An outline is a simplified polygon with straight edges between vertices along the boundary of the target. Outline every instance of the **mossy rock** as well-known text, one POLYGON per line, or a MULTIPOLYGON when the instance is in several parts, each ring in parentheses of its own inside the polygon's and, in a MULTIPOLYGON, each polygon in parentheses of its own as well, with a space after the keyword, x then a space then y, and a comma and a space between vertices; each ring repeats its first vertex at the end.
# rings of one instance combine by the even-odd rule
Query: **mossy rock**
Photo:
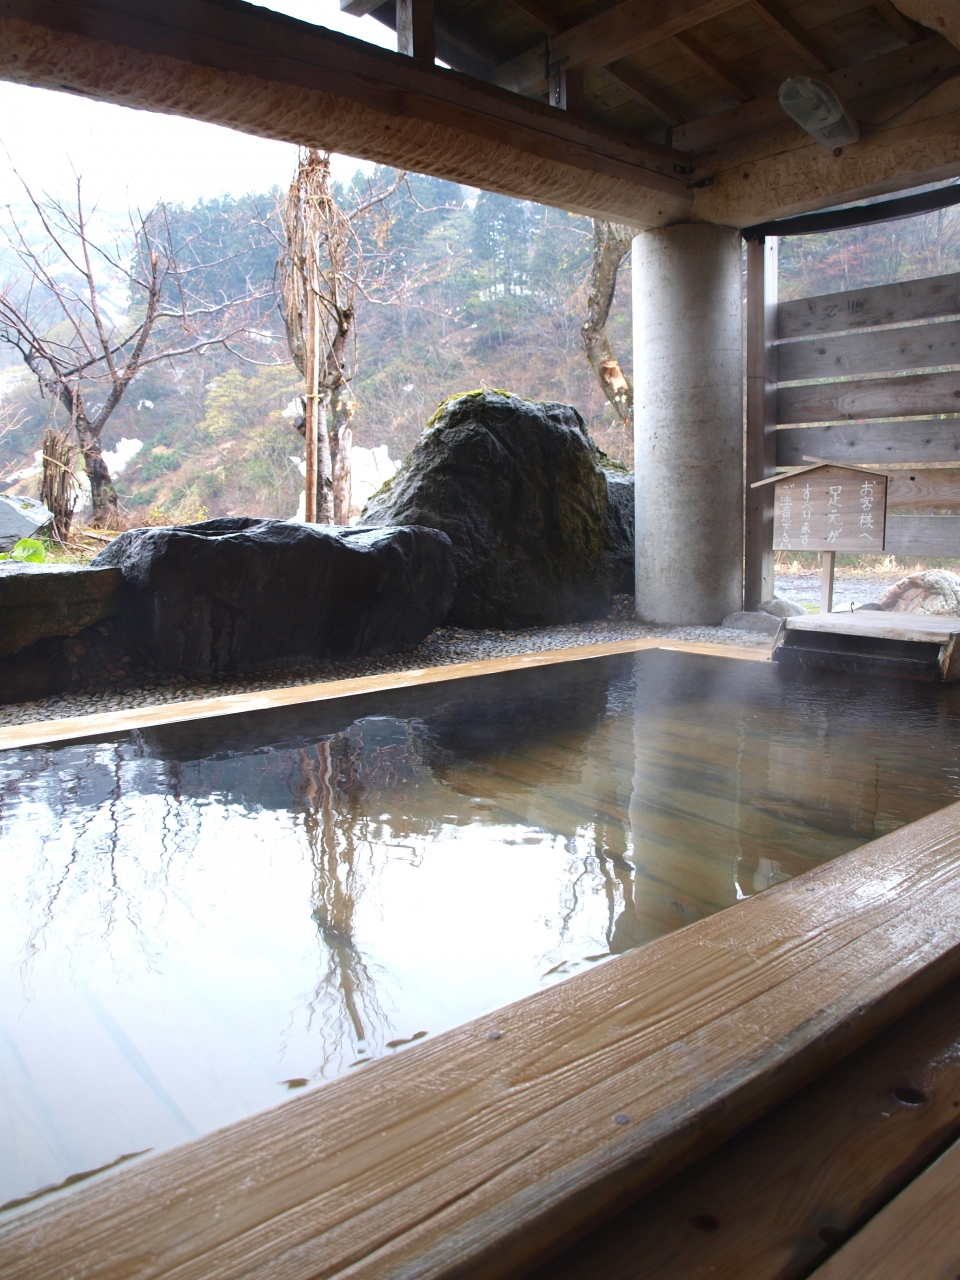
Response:
POLYGON ((610 550, 607 480, 601 457, 576 410, 569 405, 531 401, 500 391, 479 391, 445 400, 399 472, 370 500, 362 516, 363 525, 418 525, 446 532, 453 545, 458 585, 448 622, 470 628, 512 628, 587 620, 606 615, 610 607, 615 575, 610 550))

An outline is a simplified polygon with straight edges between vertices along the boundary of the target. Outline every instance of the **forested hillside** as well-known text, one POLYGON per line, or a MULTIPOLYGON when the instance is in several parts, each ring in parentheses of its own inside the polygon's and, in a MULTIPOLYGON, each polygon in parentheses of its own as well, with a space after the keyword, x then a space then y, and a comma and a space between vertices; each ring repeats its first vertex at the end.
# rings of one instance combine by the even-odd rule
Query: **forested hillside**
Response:
MULTIPOLYGON (((478 387, 504 388, 528 397, 564 400, 578 407, 602 449, 630 465, 633 443, 604 400, 590 372, 580 338, 592 241, 591 222, 562 212, 414 175, 388 200, 385 214, 363 223, 366 286, 358 308, 358 373, 352 385, 354 445, 370 448, 385 444, 396 461, 410 449, 439 400, 478 387)), ((198 289, 210 298, 233 296, 245 284, 270 296, 255 306, 253 343, 154 365, 137 376, 104 432, 104 447, 114 451, 122 439, 143 444, 115 480, 123 507, 133 517, 188 519, 207 514, 293 515, 302 483, 297 464, 303 442, 294 428, 300 380, 286 353, 282 322, 273 290, 282 231, 276 191, 167 209, 172 238, 187 247, 198 289)), ((960 211, 950 211, 858 231, 783 241, 780 249, 782 299, 960 270, 960 211)), ((42 396, 16 352, 0 351, 0 484, 33 493, 38 481, 29 473, 43 430, 58 410, 42 396)), ((608 332, 625 370, 631 370, 629 261, 624 264, 608 332)), ((346 208, 369 189, 388 186, 394 175, 381 170, 337 194, 346 208)), ((136 308, 136 299, 120 299, 114 305, 136 308)))
MULTIPOLYGON (((587 219, 485 193, 468 195, 454 185, 414 174, 387 203, 386 214, 363 223, 366 288, 358 308, 358 372, 350 390, 358 406, 352 422, 355 446, 386 446, 395 461, 409 451, 440 399, 479 386, 506 388, 530 397, 565 400, 579 407, 602 447, 629 463, 633 444, 604 401, 585 358, 579 332, 585 313, 584 285, 591 253, 592 225, 587 219)), ((303 441, 293 428, 300 377, 286 357, 281 318, 275 302, 256 317, 263 348, 236 355, 227 349, 156 365, 138 375, 104 431, 104 447, 113 451, 121 439, 143 441, 143 447, 115 480, 122 504, 132 514, 155 512, 185 518, 202 512, 289 515, 295 511, 302 482, 296 463, 303 441)), ((274 282, 281 231, 276 192, 167 210, 172 234, 204 267, 202 290, 211 297, 233 295, 244 279, 254 288, 274 282)), ((0 475, 27 468, 54 407, 42 398, 16 353, 4 352, 3 406, 8 420, 20 420, 0 443, 0 475)), ((630 363, 629 267, 625 269, 608 331, 624 364, 630 363)), ((379 171, 338 196, 346 207, 367 189, 388 186, 393 175, 379 171)), ((23 490, 36 482, 26 475, 15 486, 23 490)))

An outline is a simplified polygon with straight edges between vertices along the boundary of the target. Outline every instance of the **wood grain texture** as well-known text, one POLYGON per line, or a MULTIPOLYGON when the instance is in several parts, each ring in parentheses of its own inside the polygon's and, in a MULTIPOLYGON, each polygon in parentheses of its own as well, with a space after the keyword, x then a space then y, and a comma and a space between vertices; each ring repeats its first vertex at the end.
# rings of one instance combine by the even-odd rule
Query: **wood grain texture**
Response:
POLYGON ((902 191, 918 185, 960 176, 960 80, 946 78, 918 101, 907 103, 836 156, 787 121, 784 130, 731 141, 694 160, 694 181, 709 180, 709 184, 695 189, 693 216, 697 219, 741 227, 860 199, 902 191))
POLYGON ((891 418, 931 414, 955 413, 960 407, 960 371, 952 373, 939 373, 779 388, 777 395, 777 421, 782 424, 805 423, 851 419, 891 418))
POLYGON ((814 1273, 813 1280, 907 1280, 954 1280, 960 1272, 960 1143, 955 1143, 835 1255, 814 1273))
POLYGON ((777 347, 778 381, 784 381, 902 371, 960 364, 960 320, 869 333, 855 332, 812 341, 808 340, 782 344, 777 347))
POLYGON ((895 324, 960 314, 960 273, 946 275, 779 303, 778 312, 778 338, 787 339, 812 334, 836 333, 843 330, 885 324, 895 324))
POLYGON ((808 456, 854 464, 874 464, 882 467, 885 463, 917 464, 955 462, 960 456, 960 417, 916 422, 852 422, 817 428, 789 428, 776 431, 777 466, 800 466, 808 456))
POLYGON ((539 1280, 685 1280, 799 1280, 924 1169, 960 1131, 960 983, 955 981, 704 1160, 698 1162, 531 1277, 539 1280))
POLYGON ((0 1273, 8 1280, 228 1280, 289 1280, 513 1276, 573 1240, 693 1159, 704 1154, 917 1004, 960 971, 960 806, 954 805, 802 876, 593 970, 227 1129, 126 1169, 38 1209, 18 1211, 0 1230, 0 1273))
POLYGON ((900 516, 894 515, 887 518, 884 550, 902 557, 918 557, 960 559, 960 516, 954 515, 944 516, 932 515, 900 516))
POLYGON ((861 635, 893 640, 945 643, 960 632, 960 618, 951 616, 868 611, 807 615, 784 619, 784 630, 827 632, 836 634, 861 635))
POLYGON ((665 642, 654 638, 610 642, 422 669, 414 668, 381 675, 328 681, 152 706, 0 728, 0 750, 64 741, 249 712, 460 679, 660 647, 733 658, 767 660, 770 648, 683 642, 665 642))
POLYGON ((908 471, 897 470, 888 473, 887 502, 888 514, 915 515, 941 513, 960 513, 960 464, 957 468, 919 469, 908 471))
MULTIPOLYGON (((919 94, 926 87, 932 88, 947 71, 960 64, 960 52, 940 36, 928 35, 923 41, 907 49, 897 50, 834 72, 827 77, 848 104, 856 104, 857 114, 868 115, 878 94, 889 104, 891 94, 908 88, 912 94, 919 94)), ((775 93, 769 93, 735 108, 696 119, 674 129, 671 140, 674 147, 684 151, 701 152, 701 161, 706 160, 711 148, 761 132, 784 127, 783 113, 775 93)), ((878 121, 887 118, 892 112, 888 109, 877 114, 878 121)))
MULTIPOLYGON (((551 62, 565 60, 569 66, 582 68, 599 67, 654 45, 681 31, 736 7, 744 0, 659 0, 654 5, 648 0, 621 0, 621 2, 549 38, 549 57, 551 62)), ((536 46, 497 67, 492 77, 494 83, 520 93, 537 93, 545 87, 543 47, 536 46)))
POLYGON ((649 217, 683 216, 692 199, 674 173, 672 154, 642 141, 633 141, 450 70, 432 66, 252 5, 206 0, 142 0, 122 4, 115 0, 5 0, 0 10, 0 77, 50 88, 67 88, 107 101, 204 120, 258 135, 312 146, 336 148, 357 156, 462 182, 472 170, 476 186, 585 211, 597 202, 608 207, 607 216, 643 227, 649 217))

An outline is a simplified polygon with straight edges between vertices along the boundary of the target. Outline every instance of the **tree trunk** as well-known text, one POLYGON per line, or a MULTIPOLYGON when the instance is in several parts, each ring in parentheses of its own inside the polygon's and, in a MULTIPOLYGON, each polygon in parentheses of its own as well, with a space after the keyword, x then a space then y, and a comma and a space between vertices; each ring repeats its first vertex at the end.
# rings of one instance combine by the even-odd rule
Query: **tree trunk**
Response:
POLYGON ((333 478, 330 437, 328 432, 330 392, 323 388, 317 399, 318 412, 317 431, 316 508, 316 523, 329 525, 336 523, 334 511, 333 478))
POLYGON ((115 528, 119 522, 119 507, 117 495, 107 467, 103 459, 100 432, 89 422, 83 409, 79 407, 75 410, 75 424, 79 446, 84 462, 84 467, 90 483, 92 506, 91 526, 103 528, 115 528))
POLYGON ((71 527, 76 499, 76 482, 73 470, 74 460, 74 451, 67 432, 61 434, 51 427, 45 431, 42 444, 42 460, 41 501, 53 515, 52 532, 54 538, 62 544, 66 543, 71 527))
POLYGON ((334 509, 334 523, 345 526, 349 523, 351 500, 351 464, 352 432, 349 426, 335 427, 330 440, 332 471, 332 490, 334 509))
POLYGON ((581 331, 588 359, 602 390, 624 424, 632 427, 633 411, 633 388, 623 372, 605 332, 605 328, 615 292, 619 267, 631 247, 633 234, 629 228, 595 219, 593 259, 589 282, 588 314, 581 331))
POLYGON ((349 425, 357 405, 350 399, 348 386, 341 384, 333 392, 331 398, 332 411, 330 437, 331 468, 335 524, 346 526, 349 522, 352 493, 352 476, 351 465, 352 431, 349 425))

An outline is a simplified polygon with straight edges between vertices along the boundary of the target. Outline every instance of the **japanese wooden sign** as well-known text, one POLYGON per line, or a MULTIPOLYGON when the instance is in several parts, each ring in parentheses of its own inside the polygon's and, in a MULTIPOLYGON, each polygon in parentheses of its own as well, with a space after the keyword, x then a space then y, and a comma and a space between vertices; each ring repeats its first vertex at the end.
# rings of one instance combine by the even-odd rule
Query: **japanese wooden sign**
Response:
POLYGON ((773 483, 775 491, 773 550, 856 552, 882 551, 884 547, 887 476, 879 472, 836 465, 824 464, 806 468, 789 475, 774 477, 762 483, 773 483))

